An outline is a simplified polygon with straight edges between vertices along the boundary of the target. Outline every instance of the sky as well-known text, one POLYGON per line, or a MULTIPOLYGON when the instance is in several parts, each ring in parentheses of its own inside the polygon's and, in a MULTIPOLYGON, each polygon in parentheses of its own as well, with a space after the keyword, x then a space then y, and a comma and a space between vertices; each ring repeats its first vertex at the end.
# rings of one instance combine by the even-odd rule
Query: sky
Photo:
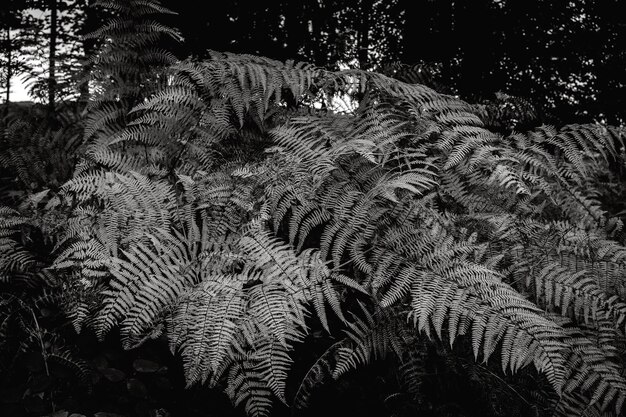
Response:
MULTIPOLYGON (((28 94, 27 89, 28 87, 25 81, 20 77, 12 77, 11 82, 11 90, 10 99, 12 102, 27 101, 32 101, 33 99, 28 94)), ((26 9, 26 13, 27 13, 36 18, 45 18, 47 12, 37 9, 26 9)), ((3 103, 5 100, 4 95, 1 100, 3 103)), ((4 0, 0 0, 0 4, 1 2, 4 0)))
POLYGON ((21 78, 13 78, 11 85, 11 101, 15 102, 22 101, 29 101, 33 100, 29 96, 26 89, 26 85, 21 78))

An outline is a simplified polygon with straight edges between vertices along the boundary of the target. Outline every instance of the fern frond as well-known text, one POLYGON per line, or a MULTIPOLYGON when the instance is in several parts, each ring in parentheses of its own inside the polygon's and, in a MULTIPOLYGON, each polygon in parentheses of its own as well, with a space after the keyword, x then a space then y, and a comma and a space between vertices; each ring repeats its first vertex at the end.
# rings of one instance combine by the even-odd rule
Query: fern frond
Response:
POLYGON ((231 399, 236 407, 243 403, 247 415, 258 417, 262 417, 269 416, 272 407, 271 392, 268 386, 263 382, 262 371, 260 368, 258 359, 253 355, 248 355, 239 360, 234 362, 229 372, 227 394, 231 399))
POLYGON ((303 409, 308 407, 314 389, 318 386, 331 379, 333 370, 335 367, 339 350, 344 347, 348 346, 349 341, 344 338, 330 346, 312 365, 302 379, 292 401, 292 406, 296 409, 303 409))
POLYGON ((242 288, 244 281, 242 277, 225 275, 211 277, 180 297, 173 314, 169 331, 172 350, 179 348, 185 364, 187 384, 191 385, 196 382, 206 381, 225 364, 236 350, 236 336, 239 331, 240 323, 244 316, 246 300, 242 288))
POLYGON ((193 259, 193 250, 189 247, 193 242, 186 243, 180 236, 172 235, 164 231, 156 231, 155 235, 148 235, 149 244, 138 243, 128 251, 123 252, 126 259, 114 258, 110 259, 110 270, 114 277, 111 290, 105 293, 107 298, 97 320, 98 335, 102 338, 116 323, 120 322, 122 336, 126 346, 131 346, 135 340, 154 324, 155 320, 177 299, 186 287, 199 281, 198 272, 192 267, 193 259))
POLYGON ((349 324, 346 333, 347 337, 351 342, 349 347, 339 347, 337 353, 337 361, 332 374, 333 378, 336 379, 351 369, 356 369, 360 366, 366 365, 372 361, 384 359, 388 354, 393 353, 398 357, 402 357, 402 341, 399 337, 401 333, 395 326, 393 321, 383 315, 382 317, 376 317, 362 308, 365 317, 361 319, 354 315, 355 322, 349 324))

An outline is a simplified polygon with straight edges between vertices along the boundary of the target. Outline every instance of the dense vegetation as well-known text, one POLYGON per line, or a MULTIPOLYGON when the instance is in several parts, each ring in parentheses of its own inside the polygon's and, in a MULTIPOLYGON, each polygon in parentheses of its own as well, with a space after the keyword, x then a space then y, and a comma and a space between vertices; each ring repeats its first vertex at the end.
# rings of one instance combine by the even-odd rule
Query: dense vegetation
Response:
POLYGON ((604 124, 539 125, 536 109, 525 100, 505 95, 476 105, 424 86, 424 75, 413 66, 394 64, 373 72, 360 69, 332 70, 305 63, 210 51, 201 59, 178 60, 159 40, 181 41, 180 32, 158 22, 171 12, 154 0, 100 1, 114 16, 89 35, 95 51, 84 71, 83 102, 10 106, 0 126, 0 204, 0 402, 10 415, 234 415, 339 414, 458 416, 619 416, 626 398, 626 330, 625 129, 604 124))
MULTIPOLYGON (((557 124, 600 122, 617 124, 626 122, 626 75, 623 70, 626 65, 626 16, 622 11, 622 0, 530 0, 473 0, 469 2, 450 0, 232 0, 210 13, 200 13, 194 0, 163 0, 163 4, 179 13, 167 17, 163 22, 179 28, 187 42, 167 44, 167 48, 181 59, 190 55, 206 59, 208 50, 255 54, 283 61, 291 59, 312 63, 324 68, 355 67, 380 71, 399 61, 412 66, 429 76, 421 81, 437 80, 437 91, 457 95, 471 102, 491 101, 500 91, 529 100, 540 109, 546 123, 557 124)), ((94 52, 97 43, 79 36, 96 30, 106 16, 96 8, 85 7, 95 0, 4 0, 0 15, 0 90, 5 91, 7 75, 14 83, 25 73, 36 95, 47 99, 50 79, 55 79, 55 93, 59 101, 69 92, 72 78, 82 77, 84 67, 77 63, 94 52), (42 11, 29 14, 28 8, 42 11), (50 68, 54 68, 54 78, 50 77, 50 68)))

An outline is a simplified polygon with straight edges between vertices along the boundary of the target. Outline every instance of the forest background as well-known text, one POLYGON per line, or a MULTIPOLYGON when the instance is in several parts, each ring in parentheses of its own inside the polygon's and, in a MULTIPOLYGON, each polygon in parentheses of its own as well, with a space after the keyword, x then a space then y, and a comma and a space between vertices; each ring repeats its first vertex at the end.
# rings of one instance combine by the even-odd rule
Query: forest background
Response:
MULTIPOLYGON (((595 1, 590 0, 524 1, 509 0, 443 1, 421 0, 305 0, 296 2, 277 0, 234 0, 209 13, 199 13, 195 1, 166 1, 163 5, 178 12, 165 22, 180 29, 186 42, 167 45, 180 58, 191 56, 202 58, 210 50, 255 54, 281 60, 294 59, 332 68, 358 67, 364 69, 379 69, 390 63, 419 64, 448 93, 455 94, 468 101, 490 100, 500 93, 528 99, 547 116, 563 123, 597 121, 619 124, 625 121, 626 76, 623 69, 626 63, 626 18, 621 12, 619 0, 595 1)), ((81 36, 96 29, 100 23, 97 10, 87 7, 87 0, 3 0, 0 19, 0 84, 6 93, 7 82, 21 90, 23 83, 37 98, 46 96, 43 88, 50 74, 50 45, 54 44, 54 60, 59 68, 54 75, 60 91, 78 69, 78 62, 94 52, 94 40, 80 40, 81 36), (54 10, 57 23, 52 31, 51 18, 54 10), (18 81, 26 74, 26 82, 18 81)))

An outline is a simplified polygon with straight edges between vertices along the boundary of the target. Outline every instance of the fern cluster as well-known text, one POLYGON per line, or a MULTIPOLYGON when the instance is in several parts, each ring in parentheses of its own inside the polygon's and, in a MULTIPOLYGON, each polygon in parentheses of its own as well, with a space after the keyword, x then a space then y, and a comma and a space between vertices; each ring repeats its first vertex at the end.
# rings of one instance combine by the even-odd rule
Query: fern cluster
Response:
MULTIPOLYGON (((124 87, 128 97, 118 91, 133 75, 117 68, 136 68, 131 62, 153 52, 160 62, 176 62, 165 55, 142 48, 159 34, 177 35, 154 21, 131 27, 140 34, 126 38, 130 23, 120 16, 94 35, 107 37, 109 50, 94 61, 107 75, 106 98, 90 110, 85 129, 85 153, 73 177, 62 186, 53 204, 66 214, 46 272, 63 278, 75 296, 74 328, 90 325, 101 338, 118 326, 126 349, 164 335, 182 359, 187 382, 218 386, 251 416, 269 415, 275 399, 299 409, 307 405, 318 384, 378 359, 394 357, 404 389, 418 397, 434 347, 453 369, 463 367, 471 378, 492 383, 498 367, 503 375, 534 369, 543 377, 541 415, 620 415, 626 395, 623 364, 626 321, 624 285, 626 258, 620 215, 603 198, 622 179, 606 174, 624 162, 624 131, 601 125, 542 126, 523 133, 494 128, 494 113, 422 85, 376 73, 354 70, 332 72, 306 64, 214 52, 207 61, 175 63, 166 75, 154 75, 162 87, 140 92, 124 87), (290 387, 294 351, 316 328, 346 336, 330 346, 295 387, 290 387), (143 51, 141 56, 123 54, 124 48, 143 51)), ((14 238, 20 214, 3 209, 0 235, 4 269, 30 269, 34 262, 14 238)), ((135 1, 133 7, 111 2, 122 15, 163 11, 155 2, 135 1)))
MULTIPOLYGON (((292 364, 290 353, 310 332, 310 313, 329 333, 344 325, 349 337, 320 359, 322 364, 334 363, 332 377, 391 352, 402 362, 419 343, 439 341, 453 347, 458 339, 469 341, 475 360, 490 363, 496 356, 503 372, 515 372, 531 364, 544 375, 554 393, 548 396, 554 415, 569 415, 576 407, 619 414, 626 392, 621 368, 625 311, 621 296, 625 248, 613 238, 622 226, 618 218, 609 218, 597 190, 609 165, 623 157, 622 132, 603 126, 542 127, 526 133, 498 134, 486 129, 480 109, 417 84, 408 84, 379 74, 357 71, 331 72, 301 64, 285 64, 262 58, 215 53, 209 62, 178 64, 168 86, 132 110, 133 121, 88 155, 101 167, 83 172, 64 186, 62 192, 76 207, 54 268, 73 271, 89 286, 104 279, 107 286, 102 307, 90 320, 101 336, 119 324, 127 348, 165 332, 172 349, 183 357, 188 383, 225 384, 225 391, 251 415, 268 415, 273 397, 287 403, 285 387, 292 364), (347 112, 334 110, 332 97, 357 94, 358 106, 347 112), (360 314, 355 300, 368 306, 360 314)), ((296 405, 303 405, 322 367, 312 369, 294 399, 296 405)), ((419 365, 410 366, 408 386, 419 386, 419 365)))

